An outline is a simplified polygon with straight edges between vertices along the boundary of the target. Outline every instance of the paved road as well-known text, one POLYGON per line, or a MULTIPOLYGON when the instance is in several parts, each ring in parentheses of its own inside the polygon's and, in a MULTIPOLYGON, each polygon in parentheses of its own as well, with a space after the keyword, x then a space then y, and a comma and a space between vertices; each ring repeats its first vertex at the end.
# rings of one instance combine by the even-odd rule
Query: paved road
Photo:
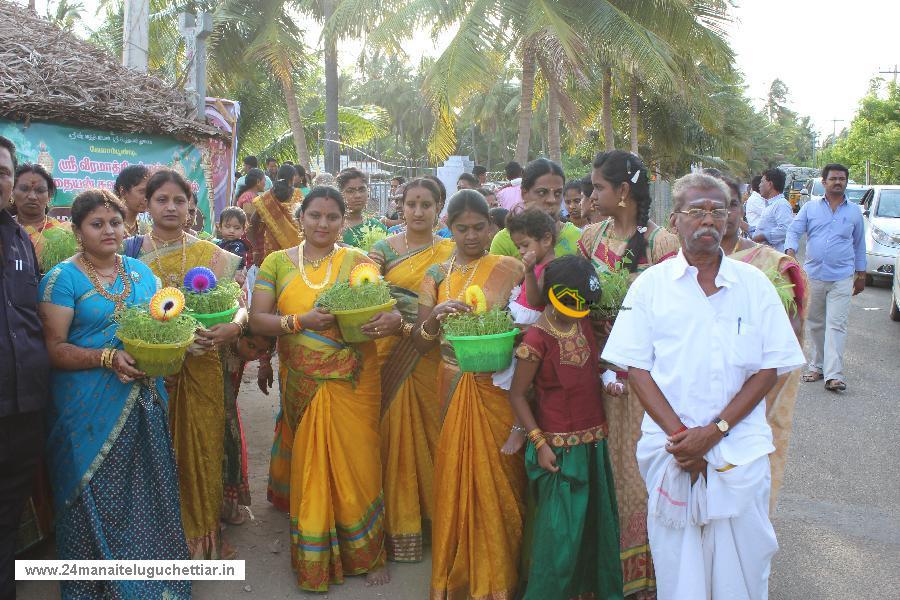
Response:
MULTIPOLYGON (((771 598, 779 600, 856 600, 900 598, 900 504, 900 472, 895 463, 900 445, 900 323, 891 322, 887 314, 890 292, 884 288, 871 288, 852 300, 850 331, 846 352, 848 391, 839 395, 825 391, 820 383, 803 384, 797 404, 789 462, 774 524, 782 547, 773 564, 771 598)), ((367 589, 359 577, 348 578, 344 586, 334 586, 328 594, 307 594, 297 591, 289 562, 289 521, 265 502, 265 483, 276 406, 274 397, 261 395, 249 381, 244 384, 241 402, 250 454, 254 520, 228 530, 225 535, 240 549, 240 557, 246 560, 247 579, 243 582, 198 582, 193 589, 195 599, 246 598, 299 598, 420 600, 427 597, 430 563, 392 566, 393 581, 386 587, 367 589)), ((19 598, 56 598, 55 585, 30 581, 19 585, 19 598)))

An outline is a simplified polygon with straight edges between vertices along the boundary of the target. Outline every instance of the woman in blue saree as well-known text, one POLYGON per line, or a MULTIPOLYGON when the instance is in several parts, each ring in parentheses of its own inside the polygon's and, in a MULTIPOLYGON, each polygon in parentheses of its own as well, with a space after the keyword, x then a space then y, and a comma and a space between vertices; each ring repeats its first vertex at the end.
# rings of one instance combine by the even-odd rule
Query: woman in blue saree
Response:
MULTIPOLYGON (((57 555, 59 559, 120 559, 129 560, 188 559, 188 554, 180 516, 176 468, 167 424, 166 407, 167 399, 161 379, 146 380, 115 336, 117 325, 111 318, 117 306, 147 303, 158 286, 152 271, 140 261, 116 255, 124 235, 124 210, 116 197, 106 191, 89 190, 79 194, 72 206, 73 229, 84 250, 50 270, 43 278, 39 292, 39 307, 52 366, 52 405, 49 417, 48 457, 57 523, 57 555)), ((62 581, 62 596, 66 599, 190 598, 190 581, 62 581)))

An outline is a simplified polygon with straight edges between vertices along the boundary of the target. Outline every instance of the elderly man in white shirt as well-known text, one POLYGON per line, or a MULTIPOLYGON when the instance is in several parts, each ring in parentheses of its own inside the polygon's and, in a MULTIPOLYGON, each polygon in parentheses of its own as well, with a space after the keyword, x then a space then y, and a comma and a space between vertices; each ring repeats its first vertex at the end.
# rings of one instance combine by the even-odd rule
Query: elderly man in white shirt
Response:
POLYGON ((779 374, 801 367, 805 359, 775 289, 764 274, 752 265, 726 258, 719 245, 726 226, 729 191, 720 180, 695 172, 676 181, 673 188, 675 208, 671 223, 677 230, 683 248, 676 257, 646 270, 630 287, 603 353, 604 360, 628 368, 629 377, 646 411, 636 457, 649 493, 648 530, 660 600, 758 600, 767 598, 771 559, 778 547, 768 510, 771 483, 768 456, 774 449, 763 400, 779 374))

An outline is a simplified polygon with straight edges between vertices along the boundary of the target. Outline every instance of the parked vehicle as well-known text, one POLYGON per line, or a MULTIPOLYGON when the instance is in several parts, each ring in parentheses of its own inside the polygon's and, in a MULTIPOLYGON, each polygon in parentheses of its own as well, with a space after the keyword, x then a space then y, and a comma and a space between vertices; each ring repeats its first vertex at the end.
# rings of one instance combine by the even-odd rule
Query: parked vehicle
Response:
POLYGON ((899 253, 896 261, 895 261, 893 278, 891 299, 891 303, 889 312, 890 318, 894 321, 900 322, 900 255, 899 253))
POLYGON ((866 227, 866 234, 867 282, 874 278, 886 278, 894 276, 896 259, 900 250, 900 185, 876 185, 866 191, 861 201, 866 227))
MULTIPOLYGON (((806 182, 803 188, 800 192, 800 197, 799 206, 801 206, 811 199, 819 199, 823 197, 825 193, 824 187, 820 178, 813 178, 806 182)), ((862 198, 871 187, 850 182, 845 191, 848 201, 859 205, 862 212, 864 209, 860 202, 862 198)))

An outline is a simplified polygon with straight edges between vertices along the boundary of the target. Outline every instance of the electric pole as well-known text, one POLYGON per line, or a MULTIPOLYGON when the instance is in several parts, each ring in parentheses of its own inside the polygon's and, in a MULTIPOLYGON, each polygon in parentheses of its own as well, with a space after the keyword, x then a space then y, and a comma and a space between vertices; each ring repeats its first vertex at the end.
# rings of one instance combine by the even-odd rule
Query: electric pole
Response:
POLYGON ((123 52, 122 61, 123 65, 141 72, 147 72, 148 68, 149 48, 149 0, 125 0, 123 31, 123 52))
POLYGON ((893 82, 896 86, 897 81, 898 69, 898 65, 895 64, 893 70, 889 71, 880 71, 877 73, 882 74, 892 74, 893 76, 893 82))

